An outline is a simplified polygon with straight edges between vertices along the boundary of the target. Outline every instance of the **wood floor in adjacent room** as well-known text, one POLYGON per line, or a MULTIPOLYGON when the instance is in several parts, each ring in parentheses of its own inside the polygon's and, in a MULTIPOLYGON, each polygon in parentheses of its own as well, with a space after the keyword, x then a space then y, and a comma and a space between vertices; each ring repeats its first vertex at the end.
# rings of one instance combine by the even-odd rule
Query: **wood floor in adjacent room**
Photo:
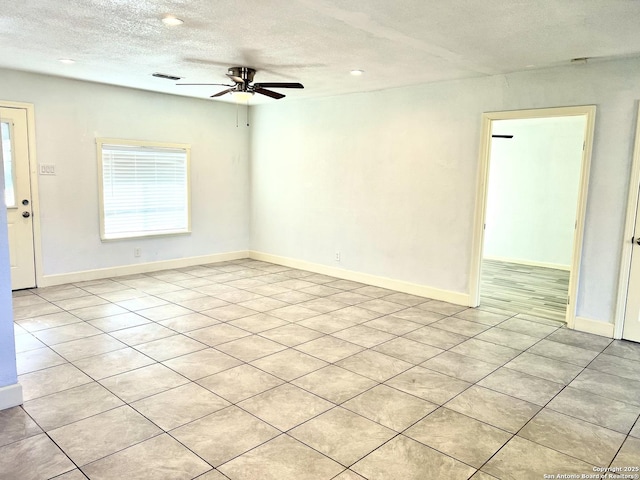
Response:
POLYGON ((492 307, 516 313, 524 313, 560 321, 565 319, 570 271, 484 259, 483 264, 481 290, 481 307, 492 307))

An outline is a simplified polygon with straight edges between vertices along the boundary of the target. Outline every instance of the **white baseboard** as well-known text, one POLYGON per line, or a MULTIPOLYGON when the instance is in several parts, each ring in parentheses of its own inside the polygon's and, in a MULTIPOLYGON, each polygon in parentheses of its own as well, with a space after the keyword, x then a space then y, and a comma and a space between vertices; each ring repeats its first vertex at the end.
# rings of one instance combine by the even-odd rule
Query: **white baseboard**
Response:
POLYGON ((492 256, 483 256, 483 259, 504 262, 530 266, 549 268, 570 271, 572 267, 569 265, 559 264, 546 262, 542 262, 530 260, 518 259, 502 257, 492 256))
POLYGON ((439 289, 427 286, 379 276, 344 269, 311 262, 254 251, 250 251, 249 257, 254 259, 331 276, 339 278, 358 282, 406 293, 465 306, 470 306, 470 297, 468 294, 439 289))
POLYGON ((576 316, 575 320, 574 329, 578 331, 594 334, 609 338, 613 338, 614 334, 614 325, 611 323, 600 321, 590 319, 576 316))
POLYGON ((95 280, 106 278, 159 271, 169 269, 183 268, 211 263, 240 259, 249 257, 249 251, 237 251, 193 257, 182 258, 112 267, 74 272, 62 274, 44 275, 38 282, 38 287, 45 287, 77 282, 95 280))
POLYGON ((0 387, 0 410, 2 410, 16 406, 21 405, 23 402, 22 386, 17 383, 3 387, 0 387))

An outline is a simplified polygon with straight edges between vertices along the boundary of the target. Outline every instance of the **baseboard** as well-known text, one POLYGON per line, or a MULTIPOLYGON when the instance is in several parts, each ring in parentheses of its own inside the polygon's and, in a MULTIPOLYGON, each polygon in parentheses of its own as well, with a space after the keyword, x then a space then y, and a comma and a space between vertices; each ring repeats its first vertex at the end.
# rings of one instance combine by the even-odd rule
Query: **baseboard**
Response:
POLYGON ((0 410, 2 410, 23 404, 23 399, 22 386, 18 383, 10 385, 4 387, 0 387, 0 410))
POLYGON ((342 279, 354 281, 401 292, 456 304, 460 305, 469 306, 470 298, 468 294, 439 289, 394 279, 344 269, 291 258, 274 255, 256 251, 249 251, 249 257, 254 259, 331 276, 342 279))
POLYGON ((614 334, 614 325, 611 323, 600 321, 590 319, 576 316, 575 319, 574 329, 578 331, 594 334, 609 338, 613 338, 614 334))
POLYGON ((546 262, 542 262, 530 260, 508 258, 504 257, 490 256, 483 256, 483 259, 504 262, 530 266, 542 267, 547 268, 570 271, 572 267, 569 265, 559 264, 546 262))
POLYGON ((182 258, 112 267, 52 275, 44 275, 38 282, 38 287, 45 287, 92 280, 159 271, 169 269, 183 268, 211 263, 247 258, 249 255, 249 251, 235 251, 230 252, 193 257, 182 258))

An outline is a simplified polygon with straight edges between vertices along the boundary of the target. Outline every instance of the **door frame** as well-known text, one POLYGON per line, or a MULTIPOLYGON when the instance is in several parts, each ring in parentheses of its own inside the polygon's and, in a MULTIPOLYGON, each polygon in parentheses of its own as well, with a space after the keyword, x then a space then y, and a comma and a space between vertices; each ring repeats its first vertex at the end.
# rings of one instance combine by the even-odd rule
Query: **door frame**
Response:
POLYGON ((470 285, 469 290, 470 306, 477 307, 480 303, 480 286, 481 268, 484 238, 484 227, 486 220, 486 207, 488 192, 488 180, 490 163, 492 122, 496 120, 508 120, 576 116, 586 116, 585 135, 585 142, 583 150, 576 216, 576 226, 574 233, 572 260, 569 287, 569 302, 565 319, 568 328, 574 328, 575 324, 578 286, 583 242, 589 179, 594 133, 596 106, 592 105, 549 108, 482 113, 480 148, 477 177, 476 198, 470 274, 470 285))
POLYGON ((34 104, 28 103, 0 100, 0 107, 5 108, 22 109, 26 111, 27 120, 28 156, 30 179, 33 233, 34 251, 34 261, 36 286, 42 283, 43 275, 42 249, 41 240, 41 227, 39 209, 38 168, 36 157, 35 120, 34 104))
POLYGON ((614 339, 621 339, 623 335, 624 323, 626 312, 627 298, 630 276, 633 244, 630 241, 634 235, 636 215, 639 204, 640 180, 640 102, 637 111, 635 137, 627 205, 624 232, 622 242, 622 247, 618 291, 614 321, 614 339))

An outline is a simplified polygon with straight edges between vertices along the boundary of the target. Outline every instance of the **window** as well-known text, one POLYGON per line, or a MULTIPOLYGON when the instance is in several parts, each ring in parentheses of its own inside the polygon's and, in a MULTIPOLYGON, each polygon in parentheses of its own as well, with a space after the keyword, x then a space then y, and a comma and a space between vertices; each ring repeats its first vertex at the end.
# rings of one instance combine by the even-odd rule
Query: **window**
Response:
POLYGON ((190 146, 180 144, 166 144, 110 139, 97 139, 99 170, 101 236, 102 240, 185 233, 190 233, 189 167, 190 146))

